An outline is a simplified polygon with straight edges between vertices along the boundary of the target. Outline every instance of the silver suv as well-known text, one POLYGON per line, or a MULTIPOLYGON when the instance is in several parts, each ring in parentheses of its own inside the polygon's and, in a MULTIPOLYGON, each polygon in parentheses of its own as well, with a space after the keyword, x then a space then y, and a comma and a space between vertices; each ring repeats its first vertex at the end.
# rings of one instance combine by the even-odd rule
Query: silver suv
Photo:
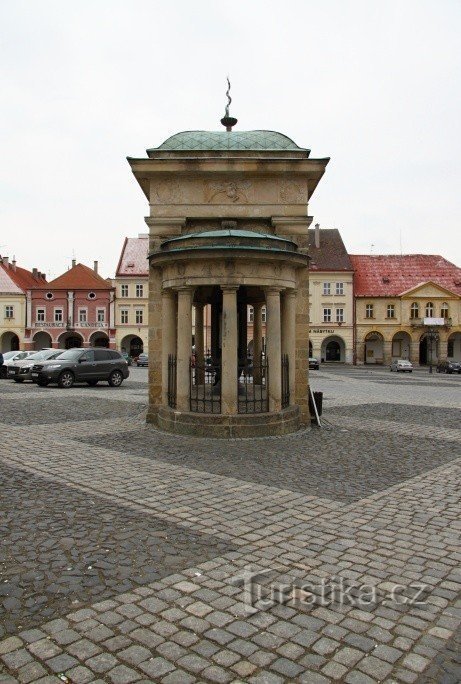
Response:
POLYGON ((32 368, 37 361, 41 361, 55 359, 63 353, 63 349, 47 349, 32 353, 25 358, 13 362, 9 364, 7 372, 7 377, 18 383, 22 383, 26 380, 33 380, 32 375, 32 368))
POLYGON ((62 353, 58 358, 48 361, 44 361, 34 364, 31 375, 36 380, 38 385, 45 386, 51 383, 57 383, 60 388, 71 388, 75 382, 85 382, 91 386, 95 386, 100 380, 107 381, 111 387, 119 387, 129 375, 128 364, 118 351, 102 348, 73 348, 62 353))

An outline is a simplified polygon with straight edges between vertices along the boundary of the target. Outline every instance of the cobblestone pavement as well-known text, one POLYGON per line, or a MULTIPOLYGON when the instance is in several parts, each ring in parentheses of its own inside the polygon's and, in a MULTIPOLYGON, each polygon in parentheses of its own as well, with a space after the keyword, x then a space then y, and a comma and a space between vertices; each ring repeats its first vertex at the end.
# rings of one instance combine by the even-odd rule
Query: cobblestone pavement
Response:
POLYGON ((223 441, 167 436, 144 424, 146 371, 136 369, 120 389, 79 387, 63 390, 0 381, 2 437, 0 448, 1 509, 0 576, 0 681, 100 683, 161 682, 167 684, 197 682, 305 683, 440 682, 461 682, 460 519, 461 474, 460 377, 430 376, 422 370, 403 377, 378 369, 335 367, 311 373, 313 388, 324 392, 324 427, 281 438, 223 441))

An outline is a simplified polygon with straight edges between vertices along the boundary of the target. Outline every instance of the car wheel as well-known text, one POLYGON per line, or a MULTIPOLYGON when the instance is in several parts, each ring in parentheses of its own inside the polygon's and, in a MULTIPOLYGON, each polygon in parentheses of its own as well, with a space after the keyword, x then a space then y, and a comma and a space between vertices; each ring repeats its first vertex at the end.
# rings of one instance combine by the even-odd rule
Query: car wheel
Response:
POLYGON ((123 376, 120 370, 114 370, 111 374, 109 378, 108 382, 111 387, 118 387, 122 384, 123 380, 123 376))
POLYGON ((45 379, 39 379, 38 378, 37 383, 40 387, 46 387, 49 383, 49 381, 45 379))
POLYGON ((97 385, 99 381, 97 380, 88 380, 87 383, 89 386, 93 387, 97 385))
POLYGON ((17 383, 23 383, 24 381, 24 379, 22 378, 14 378, 14 381, 17 383))
POLYGON ((58 386, 61 388, 70 388, 73 386, 75 378, 74 377, 73 373, 70 371, 63 371, 60 375, 58 379, 58 386))

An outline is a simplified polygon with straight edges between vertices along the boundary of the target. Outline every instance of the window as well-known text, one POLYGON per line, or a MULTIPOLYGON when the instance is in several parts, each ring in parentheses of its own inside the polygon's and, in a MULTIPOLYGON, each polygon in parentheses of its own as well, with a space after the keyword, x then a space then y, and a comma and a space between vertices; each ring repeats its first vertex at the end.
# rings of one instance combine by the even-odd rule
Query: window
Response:
POLYGON ((250 323, 254 322, 254 307, 250 306, 249 305, 248 312, 248 322, 250 323))
POLYGON ((94 350, 95 360, 96 361, 107 361, 112 360, 110 352, 108 350, 98 349, 94 350))
POLYGON ((433 317, 434 311, 434 306, 432 302, 428 302, 426 305, 425 310, 425 316, 429 318, 433 317))
POLYGON ((336 322, 339 323, 343 323, 344 321, 344 309, 342 308, 336 308, 336 322))
POLYGON ((324 282, 323 285, 323 295, 330 295, 331 291, 331 283, 329 282, 324 282))
POLYGON ((14 317, 14 308, 12 305, 9 305, 5 306, 5 318, 9 319, 13 319, 14 317))
POLYGON ((374 308, 373 304, 367 304, 366 306, 365 313, 365 317, 368 318, 373 318, 374 316, 374 308))
POLYGON ((63 310, 61 309, 55 309, 54 314, 54 322, 58 323, 63 321, 63 310))
POLYGON ((387 305, 387 318, 395 318, 395 305, 391 304, 387 305))
POLYGON ((262 306, 262 322, 265 323, 267 318, 267 313, 265 305, 263 308, 262 306))
POLYGON ((87 309, 79 309, 79 323, 86 323, 87 321, 87 309))
POLYGON ((128 322, 128 313, 129 313, 127 309, 122 309, 120 313, 121 315, 121 324, 127 324, 128 322))
POLYGON ((135 316, 136 324, 142 324, 143 322, 143 310, 141 309, 139 309, 135 311, 135 316))
POLYGON ((41 308, 36 310, 36 321, 39 322, 45 322, 45 309, 41 308))
POLYGON ((95 360, 94 357, 94 351, 92 350, 88 350, 81 355, 80 360, 84 362, 92 362, 95 360))
POLYGON ((121 297, 123 298, 127 298, 129 295, 128 288, 128 284, 122 284, 121 287, 121 297))
POLYGON ((89 292, 88 296, 89 297, 87 298, 92 300, 96 298, 96 294, 93 292, 89 292))
POLYGON ((449 308, 448 303, 444 302, 441 307, 441 317, 446 319, 447 318, 449 317, 449 308))
POLYGON ((419 317, 419 304, 415 302, 414 301, 411 305, 410 310, 410 319, 418 319, 419 317))
POLYGON ((105 321, 105 309, 98 309, 97 312, 97 322, 100 323, 104 323, 105 321))
POLYGON ((336 285, 336 295, 344 295, 344 283, 340 282, 337 282, 336 285))
POLYGON ((141 284, 136 284, 136 297, 139 298, 143 297, 143 285, 141 284))
POLYGON ((324 308, 323 311, 323 322, 331 322, 331 308, 324 308))

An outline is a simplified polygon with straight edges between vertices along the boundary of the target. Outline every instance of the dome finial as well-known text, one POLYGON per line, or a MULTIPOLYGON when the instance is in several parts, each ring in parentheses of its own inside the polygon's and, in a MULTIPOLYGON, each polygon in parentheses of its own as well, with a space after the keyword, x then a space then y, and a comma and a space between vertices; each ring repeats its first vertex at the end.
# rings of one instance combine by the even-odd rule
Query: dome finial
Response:
POLYGON ((230 90, 231 86, 230 81, 228 76, 227 78, 228 88, 226 92, 227 100, 228 98, 228 103, 225 108, 225 116, 221 120, 221 124, 226 127, 226 132, 231 132, 233 126, 237 125, 237 119, 230 116, 229 110, 232 99, 230 96, 230 90))

